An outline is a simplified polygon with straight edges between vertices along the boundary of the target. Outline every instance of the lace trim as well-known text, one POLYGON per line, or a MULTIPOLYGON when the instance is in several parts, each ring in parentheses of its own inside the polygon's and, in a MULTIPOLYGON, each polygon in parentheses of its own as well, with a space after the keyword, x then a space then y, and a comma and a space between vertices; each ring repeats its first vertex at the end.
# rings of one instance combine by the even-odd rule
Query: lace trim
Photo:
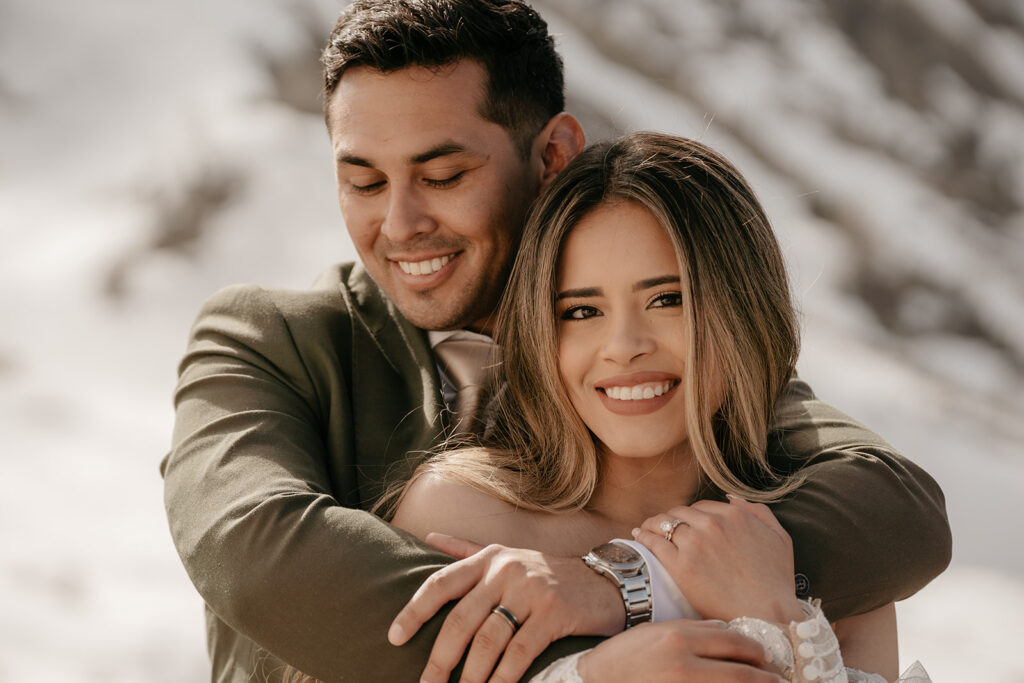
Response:
POLYGON ((820 607, 820 601, 802 603, 803 611, 808 618, 800 622, 790 622, 787 631, 775 624, 756 618, 742 617, 729 622, 729 629, 751 638, 761 644, 767 658, 788 680, 800 683, 848 683, 848 676, 841 657, 838 641, 820 607))
MULTIPOLYGON (((920 662, 916 661, 893 683, 932 683, 930 677, 920 662)), ((886 679, 878 674, 868 673, 856 669, 848 668, 847 671, 849 683, 889 683, 886 679)))
MULTIPOLYGON (((793 683, 889 683, 882 675, 844 667, 838 641, 820 607, 820 600, 801 603, 807 619, 801 622, 791 622, 786 630, 775 624, 746 616, 732 620, 728 625, 729 629, 751 638, 761 644, 767 660, 782 672, 783 676, 793 683)), ((930 677, 919 662, 915 662, 894 683, 931 683, 930 677)))

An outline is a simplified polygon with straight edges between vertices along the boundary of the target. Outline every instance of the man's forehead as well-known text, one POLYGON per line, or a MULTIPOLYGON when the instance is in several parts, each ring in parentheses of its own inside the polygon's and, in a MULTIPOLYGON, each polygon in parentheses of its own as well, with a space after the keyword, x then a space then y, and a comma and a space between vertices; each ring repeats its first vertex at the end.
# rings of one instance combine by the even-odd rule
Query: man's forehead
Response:
POLYGON ((460 152, 473 152, 488 144, 488 139, 498 132, 507 135, 502 127, 484 118, 481 112, 485 72, 475 61, 465 60, 437 70, 414 66, 386 73, 369 67, 354 67, 343 75, 336 90, 331 95, 328 124, 336 159, 359 165, 385 157, 390 161, 405 163, 424 163, 429 159, 460 152))
POLYGON ((354 67, 345 72, 329 100, 328 126, 338 132, 352 133, 379 128, 387 128, 421 119, 425 127, 438 126, 446 122, 452 125, 465 125, 476 120, 480 123, 488 123, 482 113, 485 94, 485 71, 474 62, 464 60, 453 65, 437 69, 415 66, 387 72, 363 66, 354 67))

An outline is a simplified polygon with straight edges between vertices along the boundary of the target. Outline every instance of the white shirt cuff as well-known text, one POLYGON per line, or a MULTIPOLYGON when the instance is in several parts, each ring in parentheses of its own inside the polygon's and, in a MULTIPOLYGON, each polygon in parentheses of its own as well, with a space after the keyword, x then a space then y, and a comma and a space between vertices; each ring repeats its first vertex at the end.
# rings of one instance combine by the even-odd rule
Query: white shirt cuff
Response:
POLYGON ((690 604, 666 569, 647 547, 634 540, 628 539, 615 539, 616 542, 627 544, 641 554, 647 564, 650 577, 652 601, 652 621, 658 623, 685 618, 694 619, 702 618, 690 604))

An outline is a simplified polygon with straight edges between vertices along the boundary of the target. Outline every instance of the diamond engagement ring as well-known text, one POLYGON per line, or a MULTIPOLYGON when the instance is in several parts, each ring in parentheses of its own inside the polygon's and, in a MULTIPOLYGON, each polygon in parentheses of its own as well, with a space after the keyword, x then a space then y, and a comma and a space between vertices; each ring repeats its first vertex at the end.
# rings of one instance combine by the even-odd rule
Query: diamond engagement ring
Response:
POLYGON ((679 525, 685 523, 679 519, 675 519, 671 521, 663 521, 660 525, 661 530, 665 533, 665 537, 667 541, 671 542, 675 530, 679 525))

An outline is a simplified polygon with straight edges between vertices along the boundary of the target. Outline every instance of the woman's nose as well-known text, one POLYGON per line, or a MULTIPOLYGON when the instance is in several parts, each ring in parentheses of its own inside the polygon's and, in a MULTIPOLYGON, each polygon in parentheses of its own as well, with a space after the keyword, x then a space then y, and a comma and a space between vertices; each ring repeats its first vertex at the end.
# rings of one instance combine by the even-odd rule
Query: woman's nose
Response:
POLYGON ((627 365, 637 358, 652 353, 656 345, 650 329, 641 316, 630 315, 610 316, 603 347, 604 356, 609 359, 621 365, 627 365))

